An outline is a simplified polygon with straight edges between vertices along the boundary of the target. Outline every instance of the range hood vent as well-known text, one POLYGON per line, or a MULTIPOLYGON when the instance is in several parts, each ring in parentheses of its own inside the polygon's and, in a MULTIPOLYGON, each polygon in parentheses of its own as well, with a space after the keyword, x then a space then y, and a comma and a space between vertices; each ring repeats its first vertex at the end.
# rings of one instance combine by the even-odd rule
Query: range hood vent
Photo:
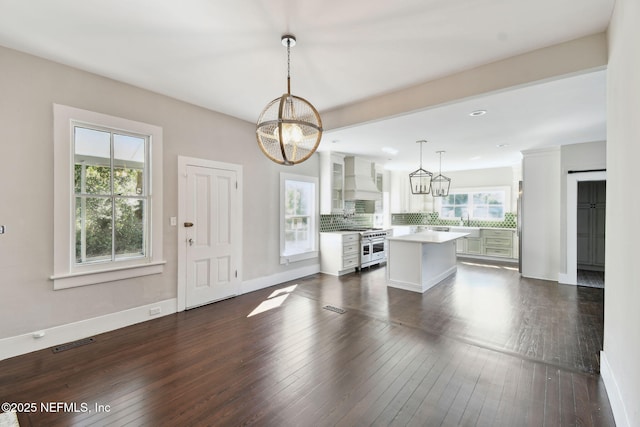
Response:
POLYGON ((345 179, 344 200, 372 200, 377 201, 382 199, 382 195, 375 182, 375 167, 373 163, 365 159, 352 156, 348 156, 344 158, 345 166, 345 179))

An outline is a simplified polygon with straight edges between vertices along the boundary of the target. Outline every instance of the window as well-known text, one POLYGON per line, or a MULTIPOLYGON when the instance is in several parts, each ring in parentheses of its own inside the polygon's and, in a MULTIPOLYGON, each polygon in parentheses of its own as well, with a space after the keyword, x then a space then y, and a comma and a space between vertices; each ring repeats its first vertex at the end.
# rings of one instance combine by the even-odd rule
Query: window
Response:
POLYGON ((509 193, 507 188, 492 189, 464 190, 459 190, 455 192, 451 192, 448 196, 441 199, 440 213, 440 217, 445 219, 460 218, 466 219, 467 218, 479 220, 494 220, 499 221, 504 220, 505 213, 509 205, 508 196, 509 193))
POLYGON ((147 209, 149 198, 146 186, 148 169, 147 157, 149 136, 134 135, 96 127, 86 124, 73 122, 74 159, 75 227, 75 263, 109 262, 128 258, 143 257, 148 253, 147 242, 147 209))
POLYGON ((162 142, 162 129, 155 126, 60 105, 54 105, 54 272, 52 278, 55 290, 158 273, 162 271, 162 142))
POLYGON ((281 184, 281 227, 280 248, 281 264, 306 259, 318 257, 317 241, 318 225, 317 216, 318 196, 317 192, 318 178, 305 176, 282 173, 280 178, 281 184))

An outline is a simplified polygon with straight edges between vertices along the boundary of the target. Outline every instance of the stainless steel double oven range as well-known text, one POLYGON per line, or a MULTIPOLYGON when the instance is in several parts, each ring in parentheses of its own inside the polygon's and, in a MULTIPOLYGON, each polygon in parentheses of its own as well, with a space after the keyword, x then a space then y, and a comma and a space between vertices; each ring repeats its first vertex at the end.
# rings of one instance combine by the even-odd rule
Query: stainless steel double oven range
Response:
POLYGON ((353 228, 348 231, 358 231, 360 235, 360 268, 368 267, 373 265, 387 262, 387 237, 389 232, 390 231, 378 228, 353 228))

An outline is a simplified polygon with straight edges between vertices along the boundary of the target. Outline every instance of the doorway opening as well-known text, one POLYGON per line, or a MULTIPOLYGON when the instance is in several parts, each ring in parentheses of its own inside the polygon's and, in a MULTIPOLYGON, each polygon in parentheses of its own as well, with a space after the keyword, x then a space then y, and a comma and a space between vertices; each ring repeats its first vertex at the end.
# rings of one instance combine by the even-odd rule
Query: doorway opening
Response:
POLYGON ((604 274, 605 268, 604 259, 606 200, 606 171, 600 171, 570 172, 567 176, 566 199, 566 274, 559 274, 559 283, 597 287, 604 287, 604 274))
POLYGON ((577 256, 577 285, 604 288, 605 256, 605 228, 606 206, 606 180, 597 181, 579 181, 577 189, 577 228, 576 232, 577 256))

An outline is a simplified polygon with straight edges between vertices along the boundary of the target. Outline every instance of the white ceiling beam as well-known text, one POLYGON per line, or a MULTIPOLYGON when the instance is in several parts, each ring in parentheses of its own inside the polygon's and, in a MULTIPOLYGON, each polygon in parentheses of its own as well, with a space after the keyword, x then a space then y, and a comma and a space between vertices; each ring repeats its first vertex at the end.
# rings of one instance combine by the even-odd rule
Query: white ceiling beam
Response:
POLYGON ((427 109, 462 100, 549 80, 605 68, 608 59, 606 33, 602 32, 563 43, 543 48, 467 70, 445 77, 391 93, 375 97, 331 110, 321 112, 324 130, 332 130, 375 121, 427 109))

